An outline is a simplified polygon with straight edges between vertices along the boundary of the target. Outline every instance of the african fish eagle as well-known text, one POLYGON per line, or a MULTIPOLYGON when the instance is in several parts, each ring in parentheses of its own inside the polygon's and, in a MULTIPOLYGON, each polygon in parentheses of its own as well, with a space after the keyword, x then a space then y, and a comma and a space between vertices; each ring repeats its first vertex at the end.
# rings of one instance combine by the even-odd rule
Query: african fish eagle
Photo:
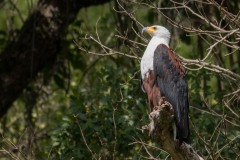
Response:
POLYGON ((173 126, 174 139, 178 139, 180 143, 184 142, 189 143, 189 120, 188 113, 189 109, 188 96, 188 85, 187 80, 185 75, 185 71, 180 59, 175 54, 169 47, 169 42, 171 36, 169 30, 162 26, 155 25, 150 27, 146 27, 142 29, 142 33, 145 32, 149 33, 152 37, 147 47, 141 60, 141 69, 142 87, 143 91, 147 93, 150 107, 151 111, 157 106, 161 105, 161 97, 165 97, 164 99, 168 102, 173 106, 174 114, 174 118, 175 122, 173 126))

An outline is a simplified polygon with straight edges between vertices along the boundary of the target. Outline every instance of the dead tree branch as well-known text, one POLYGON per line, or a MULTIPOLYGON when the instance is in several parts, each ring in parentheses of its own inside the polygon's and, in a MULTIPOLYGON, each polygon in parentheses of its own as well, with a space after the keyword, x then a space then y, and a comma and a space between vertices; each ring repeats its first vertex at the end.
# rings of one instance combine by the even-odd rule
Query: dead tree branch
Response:
POLYGON ((190 145, 183 142, 180 146, 178 142, 179 141, 174 140, 172 131, 172 127, 174 119, 174 115, 173 110, 171 104, 165 101, 165 103, 160 106, 152 112, 151 112, 149 116, 151 121, 149 125, 143 127, 144 130, 149 132, 150 135, 153 140, 158 144, 159 144, 161 149, 169 153, 172 158, 176 160, 202 160, 203 158, 199 156, 195 150, 190 145))

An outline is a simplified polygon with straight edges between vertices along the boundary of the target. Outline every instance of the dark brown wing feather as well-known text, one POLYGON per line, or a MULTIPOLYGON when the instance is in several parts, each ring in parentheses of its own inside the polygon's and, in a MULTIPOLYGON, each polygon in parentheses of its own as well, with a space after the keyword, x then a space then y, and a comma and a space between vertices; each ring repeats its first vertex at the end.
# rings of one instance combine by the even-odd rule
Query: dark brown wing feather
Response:
POLYGON ((188 87, 187 80, 185 76, 185 72, 181 62, 179 58, 165 45, 164 44, 160 44, 156 49, 154 55, 154 61, 153 63, 154 67, 154 71, 157 76, 157 84, 160 90, 162 96, 164 96, 169 103, 173 106, 174 111, 174 115, 177 128, 177 138, 178 138, 180 142, 184 141, 188 143, 189 141, 189 121, 188 112, 189 108, 188 99, 188 87))

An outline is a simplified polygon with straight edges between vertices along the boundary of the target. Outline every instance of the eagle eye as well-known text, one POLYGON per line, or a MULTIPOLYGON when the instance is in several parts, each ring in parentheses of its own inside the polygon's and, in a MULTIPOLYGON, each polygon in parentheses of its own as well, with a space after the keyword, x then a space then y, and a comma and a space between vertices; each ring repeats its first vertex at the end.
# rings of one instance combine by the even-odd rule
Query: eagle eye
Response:
POLYGON ((156 30, 158 28, 154 26, 153 29, 156 30))

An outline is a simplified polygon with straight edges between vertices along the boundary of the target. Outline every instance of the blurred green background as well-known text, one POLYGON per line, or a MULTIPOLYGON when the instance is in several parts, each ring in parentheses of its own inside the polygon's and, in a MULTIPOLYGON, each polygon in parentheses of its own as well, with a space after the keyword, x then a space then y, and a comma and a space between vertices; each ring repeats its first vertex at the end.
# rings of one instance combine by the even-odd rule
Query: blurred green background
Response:
MULTIPOLYGON (((140 59, 145 49, 149 36, 140 37, 140 32, 143 26, 147 26, 155 24, 162 25, 168 28, 172 32, 171 47, 179 56, 190 59, 202 59, 207 55, 209 47, 218 41, 206 34, 201 34, 174 26, 169 20, 170 19, 181 25, 203 30, 216 31, 207 22, 181 8, 177 8, 173 1, 112 1, 98 6, 84 7, 80 9, 74 22, 70 24, 61 44, 61 48, 53 67, 45 69, 30 83, 1 120, 0 129, 0 159, 108 159, 145 159, 149 158, 146 148, 156 159, 170 159, 167 153, 159 149, 157 144, 152 141, 148 135, 141 132, 141 127, 149 122, 148 115, 149 111, 146 95, 141 91, 140 82, 140 59), (104 48, 92 38, 99 41, 109 49, 104 48), (169 9, 162 8, 174 7, 169 9)), ((192 145, 200 155, 207 159, 238 159, 240 155, 240 121, 239 117, 240 109, 239 86, 239 80, 233 80, 224 74, 205 69, 187 65, 187 75, 189 86, 191 133, 192 145)), ((14 0, 7 1, 1 0, 0 5, 0 54, 16 35, 18 35, 25 21, 38 7, 36 0, 28 0, 24 1, 14 0)), ((186 3, 193 11, 207 18, 217 25, 227 30, 240 27, 225 19, 220 9, 226 10, 234 15, 239 15, 240 1, 234 0, 219 2, 224 8, 219 8, 209 2, 193 1, 186 3)), ((239 75, 240 60, 239 49, 235 50, 225 44, 219 43, 213 50, 205 62, 217 65, 239 75)), ((229 42, 238 36, 234 34, 228 38, 229 42)))

